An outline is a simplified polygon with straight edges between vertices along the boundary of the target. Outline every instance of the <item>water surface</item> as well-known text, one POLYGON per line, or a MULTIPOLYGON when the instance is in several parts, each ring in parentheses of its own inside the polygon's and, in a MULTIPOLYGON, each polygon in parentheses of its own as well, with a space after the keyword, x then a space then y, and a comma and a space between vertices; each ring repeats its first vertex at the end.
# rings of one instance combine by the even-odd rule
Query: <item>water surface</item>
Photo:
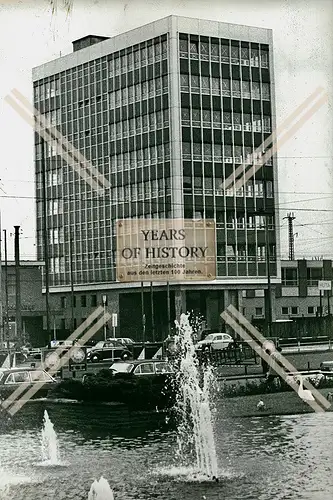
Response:
POLYGON ((165 415, 146 416, 123 413, 109 406, 88 406, 61 404, 53 405, 44 403, 27 404, 9 423, 0 422, 0 500, 87 500, 90 487, 93 481, 103 475, 109 482, 114 492, 115 500, 204 500, 225 500, 327 500, 333 498, 333 458, 332 445, 333 413, 300 415, 279 417, 227 418, 217 404, 215 433, 220 479, 219 483, 203 481, 187 465, 183 467, 175 460, 176 433, 165 420, 165 415), (58 436, 60 455, 67 466, 41 467, 41 432, 45 407, 48 412, 58 436))

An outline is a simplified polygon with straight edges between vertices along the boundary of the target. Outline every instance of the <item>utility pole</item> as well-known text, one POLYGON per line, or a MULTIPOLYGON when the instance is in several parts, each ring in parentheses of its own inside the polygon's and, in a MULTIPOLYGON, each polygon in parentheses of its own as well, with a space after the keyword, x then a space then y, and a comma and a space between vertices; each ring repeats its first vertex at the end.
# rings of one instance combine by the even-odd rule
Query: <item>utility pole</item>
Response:
POLYGON ((72 239, 72 235, 70 231, 69 233, 69 246, 70 266, 70 277, 71 297, 71 333, 73 333, 75 329, 75 324, 74 318, 75 320, 74 301, 75 300, 74 293, 74 282, 73 261, 73 252, 72 243, 73 245, 72 239))
POLYGON ((268 215, 266 210, 267 206, 266 202, 267 196, 266 182, 265 175, 265 165, 262 166, 263 178, 263 208, 265 223, 264 227, 265 229, 265 255, 266 259, 267 281, 267 293, 265 303, 265 313, 267 324, 267 329, 268 337, 272 337, 272 292, 271 279, 270 256, 270 240, 268 228, 268 215))
POLYGON ((2 252, 1 223, 1 212, 0 214, 0 331, 1 329, 0 334, 1 348, 3 347, 3 343, 5 339, 5 327, 3 311, 3 302, 4 304, 3 297, 2 276, 2 252))
POLYGON ((145 339, 146 321, 145 309, 144 304, 144 285, 142 281, 141 282, 141 309, 142 327, 142 337, 143 343, 145 343, 145 339))
POLYGON ((295 259, 294 248, 294 237, 293 226, 293 222, 296 218, 293 213, 288 213, 286 217, 283 218, 288 220, 288 229, 289 249, 289 260, 291 260, 291 261, 295 259))
POLYGON ((153 288, 153 284, 154 283, 150 282, 150 290, 151 308, 151 317, 152 333, 153 343, 155 340, 155 327, 154 308, 154 301, 153 288))
POLYGON ((20 255, 19 238, 19 234, 20 226, 14 226, 15 233, 14 234, 14 243, 15 265, 15 272, 16 294, 16 309, 15 313, 16 327, 16 335, 19 341, 23 340, 22 339, 22 322, 21 299, 21 292, 20 269, 20 255))
POLYGON ((7 230, 5 229, 3 230, 4 234, 4 249, 5 265, 4 269, 5 273, 5 319, 4 330, 5 336, 7 339, 7 345, 8 351, 10 346, 9 341, 9 305, 8 284, 8 269, 7 248, 7 230))
POLYGON ((170 290, 169 281, 167 281, 167 313, 168 331, 168 337, 170 337, 171 333, 171 316, 170 299, 170 290))
POLYGON ((43 220, 43 240, 44 266, 45 274, 44 272, 45 282, 45 293, 46 315, 46 332, 49 344, 50 344, 52 337, 50 326, 50 318, 49 295, 49 255, 48 236, 47 211, 46 188, 46 176, 45 153, 45 143, 44 139, 40 135, 41 139, 41 164, 42 186, 42 198, 43 220))

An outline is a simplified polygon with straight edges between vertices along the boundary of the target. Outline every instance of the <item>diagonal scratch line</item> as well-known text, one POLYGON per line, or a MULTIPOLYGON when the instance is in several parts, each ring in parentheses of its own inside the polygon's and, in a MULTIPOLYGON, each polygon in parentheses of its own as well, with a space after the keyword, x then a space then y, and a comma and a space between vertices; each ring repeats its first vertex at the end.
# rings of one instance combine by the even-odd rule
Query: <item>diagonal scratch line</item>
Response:
MULTIPOLYGON (((82 334, 91 324, 104 310, 102 306, 99 306, 68 338, 67 341, 72 341, 78 338, 78 336, 82 334)), ((15 400, 25 391, 25 387, 19 386, 7 399, 2 402, 2 405, 5 409, 12 404, 14 400, 15 400)), ((53 354, 54 354, 60 357, 62 353, 66 350, 62 347, 60 347, 55 350, 53 354)))
POLYGON ((234 187, 236 190, 243 186, 248 179, 254 175, 263 165, 266 162, 277 152, 279 148, 283 146, 287 141, 291 139, 291 134, 295 134, 313 115, 328 99, 327 93, 322 98, 313 105, 293 126, 290 130, 289 130, 267 151, 253 167, 253 172, 248 170, 246 172, 243 176, 235 182, 234 187))
MULTIPOLYGON (((56 141, 56 150, 59 155, 63 158, 65 162, 75 170, 82 178, 85 181, 96 191, 101 195, 103 191, 101 188, 88 172, 85 171, 85 166, 81 164, 84 162, 76 160, 76 161, 82 165, 76 165, 74 157, 73 159, 71 153, 62 148, 66 146, 56 141)), ((37 132, 37 127, 32 116, 25 110, 19 106, 19 104, 10 96, 6 96, 5 99, 30 126, 35 129, 35 131, 47 142, 51 144, 55 141, 54 136, 49 132, 40 127, 39 132, 37 132)), ((56 130, 52 125, 51 130, 53 135, 56 130)))
MULTIPOLYGON (((322 93, 323 89, 319 87, 290 115, 286 118, 278 128, 267 138, 264 141, 255 151, 254 155, 262 154, 263 149, 267 148, 270 144, 275 142, 277 135, 285 130, 300 114, 310 103, 322 93)), ((236 177, 242 173, 243 169, 251 164, 245 162, 235 170, 234 174, 236 177)), ((233 174, 227 179, 225 180, 224 185, 224 189, 227 189, 233 181, 233 174)))
MULTIPOLYGON (((258 334, 258 341, 263 344, 266 340, 240 313, 232 306, 229 306, 220 316, 256 351, 281 377, 285 382, 297 392, 299 387, 290 377, 290 373, 286 373, 280 365, 266 353, 260 345, 256 343, 252 337, 240 326, 231 315, 230 310, 241 321, 242 321, 245 327, 251 326, 251 331, 256 337, 258 334)), ((313 394, 320 403, 327 409, 332 405, 312 386, 312 384, 305 379, 303 383, 313 394)), ((279 355, 279 362, 287 369, 292 372, 297 372, 298 370, 294 367, 281 355, 279 355)), ((324 412, 325 410, 315 401, 305 401, 317 412, 324 412)))
MULTIPOLYGON (((229 313, 233 315, 238 319, 239 323, 243 325, 259 342, 263 343, 267 341, 263 335, 255 328, 253 326, 234 306, 230 305, 227 309, 229 313)), ((315 389, 310 382, 305 379, 304 384, 305 387, 315 393, 316 396, 323 406, 327 407, 327 408, 331 406, 327 399, 322 396, 320 392, 315 389)), ((283 363, 285 367, 288 371, 298 371, 288 360, 281 355, 281 363, 283 363)))
POLYGON ((12 93, 20 102, 20 104, 15 101, 11 95, 7 95, 5 99, 10 106, 17 111, 18 114, 46 141, 51 144, 56 143, 54 147, 59 155, 95 190, 102 194, 102 189, 98 182, 106 189, 111 187, 109 181, 100 173, 98 169, 87 160, 44 116, 39 113, 19 91, 13 88, 12 93), (21 106, 22 104, 26 109, 21 106))
MULTIPOLYGON (((229 312, 235 316, 241 324, 242 324, 249 330, 252 335, 256 337, 259 342, 265 342, 267 341, 253 326, 234 306, 230 305, 228 308, 229 312)), ((305 379, 304 381, 304 385, 307 389, 311 390, 324 407, 328 408, 332 405, 327 401, 327 399, 323 397, 321 393, 314 388, 310 382, 305 379)), ((297 371, 293 365, 285 358, 281 354, 281 362, 285 367, 289 371, 297 371)))
POLYGON ((36 125, 36 132, 39 133, 42 129, 46 128, 50 130, 54 136, 59 142, 64 147, 68 149, 72 156, 74 156, 79 162, 83 163, 83 168, 89 169, 91 171, 90 175, 97 178, 100 183, 106 188, 110 188, 110 184, 106 178, 102 176, 98 169, 89 162, 66 138, 53 126, 49 120, 48 120, 30 103, 28 99, 21 94, 17 89, 13 89, 12 93, 29 111, 35 118, 38 123, 38 128, 36 125))
MULTIPOLYGON (((288 131, 287 127, 293 123, 294 119, 298 117, 313 100, 321 95, 324 89, 319 87, 290 115, 282 123, 269 137, 265 139, 263 143, 255 150, 254 156, 262 155, 262 151, 269 147, 272 143, 275 144, 277 135, 284 131, 289 135, 278 145, 281 145, 291 138, 289 134, 299 129, 301 125, 294 126, 288 131)), ((236 168, 236 170, 226 179, 222 185, 222 189, 226 190, 234 183, 233 178, 242 174, 244 169, 250 166, 254 167, 253 163, 245 162, 243 164, 236 168)), ((318 102, 313 105, 311 109, 312 111, 308 118, 309 119, 328 98, 327 93, 325 93, 318 102)), ((268 161, 276 151, 270 150, 265 154, 265 161, 268 161)), ((256 169, 261 168, 261 163, 256 169)), ((308 115, 309 111, 305 114, 308 115)), ((262 157, 260 161, 262 163, 262 157)))
MULTIPOLYGON (((18 400, 12 406, 8 411, 12 416, 28 401, 37 393, 40 388, 41 387, 36 385, 31 387, 25 394, 25 397, 18 400)), ((93 336, 111 317, 110 313, 106 313, 103 317, 99 319, 91 329, 82 336, 81 340, 83 344, 93 336)), ((69 358, 78 347, 73 345, 65 354, 60 360, 59 364, 47 371, 51 376, 53 375, 68 362, 69 358)))
MULTIPOLYGON (((297 394, 298 389, 298 385, 296 384, 289 378, 287 373, 273 360, 265 353, 260 345, 256 343, 234 319, 225 310, 221 315, 224 320, 247 342, 248 342, 252 349, 256 351, 283 379, 287 384, 293 388, 297 394)), ((314 401, 307 401, 310 406, 317 412, 324 412, 323 408, 314 401)))

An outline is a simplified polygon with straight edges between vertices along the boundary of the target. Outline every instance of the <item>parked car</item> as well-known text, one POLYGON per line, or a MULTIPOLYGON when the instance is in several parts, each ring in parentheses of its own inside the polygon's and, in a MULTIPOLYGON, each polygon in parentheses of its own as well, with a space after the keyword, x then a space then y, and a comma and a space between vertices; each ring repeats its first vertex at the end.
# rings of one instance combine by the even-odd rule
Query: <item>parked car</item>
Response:
POLYGON ((36 369, 29 367, 18 367, 16 368, 0 368, 0 397, 3 399, 9 396, 19 387, 23 385, 27 387, 27 391, 31 387, 37 384, 40 388, 34 397, 46 397, 49 391, 54 388, 57 383, 55 379, 44 370, 40 369, 36 369))
POLYGON ((167 361, 157 360, 133 360, 135 361, 121 362, 117 362, 113 363, 109 369, 113 374, 114 378, 129 378, 133 376, 143 377, 152 376, 160 376, 164 377, 173 373, 174 371, 171 365, 167 361))
POLYGON ((227 348, 235 342, 232 336, 226 333, 222 333, 218 332, 219 333, 210 333, 205 339, 198 342, 195 347, 196 350, 223 350, 227 348))
POLYGON ((102 341, 98 342, 95 346, 91 348, 87 354, 87 361, 94 362, 100 362, 106 360, 124 360, 131 359, 132 355, 130 351, 121 343, 115 340, 111 340, 107 341, 102 341))
POLYGON ((333 372, 333 361, 322 361, 320 365, 320 370, 324 372, 333 372))
POLYGON ((106 340, 109 341, 116 341, 121 343, 122 345, 127 346, 132 346, 130 345, 135 344, 135 341, 133 339, 129 338, 110 338, 106 340))

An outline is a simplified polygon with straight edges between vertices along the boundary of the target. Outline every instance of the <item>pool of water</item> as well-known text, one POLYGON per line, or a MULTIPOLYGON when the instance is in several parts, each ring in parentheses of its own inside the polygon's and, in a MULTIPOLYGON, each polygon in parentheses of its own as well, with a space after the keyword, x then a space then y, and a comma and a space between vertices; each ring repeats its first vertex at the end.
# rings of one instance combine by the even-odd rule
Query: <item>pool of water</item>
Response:
POLYGON ((333 498, 333 466, 332 443, 333 413, 300 415, 280 417, 227 418, 217 403, 215 430, 220 479, 218 483, 202 480, 189 465, 178 464, 175 457, 176 439, 175 431, 165 420, 165 415, 157 414, 149 416, 124 414, 110 406, 89 406, 41 403, 27 404, 10 422, 0 421, 0 500, 87 500, 91 483, 103 475, 109 482, 114 492, 115 500, 204 500, 249 500, 327 500, 333 498), (62 465, 51 467, 41 465, 41 431, 45 407, 48 412, 58 436, 62 465))

